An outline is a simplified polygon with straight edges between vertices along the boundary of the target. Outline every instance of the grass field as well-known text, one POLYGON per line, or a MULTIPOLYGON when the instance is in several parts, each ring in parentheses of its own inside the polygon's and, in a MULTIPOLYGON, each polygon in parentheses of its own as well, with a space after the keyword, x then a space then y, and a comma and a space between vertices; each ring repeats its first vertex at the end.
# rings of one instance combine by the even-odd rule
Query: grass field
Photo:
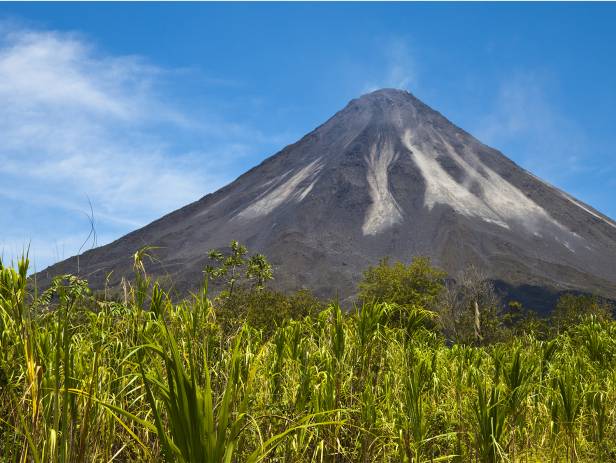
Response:
POLYGON ((57 278, 52 288, 35 297, 27 282, 27 261, 23 259, 18 268, 3 267, 0 271, 0 462, 180 461, 187 462, 374 462, 434 462, 438 461, 483 462, 616 461, 616 323, 589 317, 549 339, 537 340, 532 334, 486 345, 449 344, 439 332, 437 314, 417 306, 403 306, 381 302, 367 303, 347 314, 333 303, 315 315, 282 323, 268 334, 244 323, 230 333, 221 326, 215 301, 211 302, 204 291, 176 304, 142 271, 121 301, 92 296, 85 282, 74 277, 57 278))

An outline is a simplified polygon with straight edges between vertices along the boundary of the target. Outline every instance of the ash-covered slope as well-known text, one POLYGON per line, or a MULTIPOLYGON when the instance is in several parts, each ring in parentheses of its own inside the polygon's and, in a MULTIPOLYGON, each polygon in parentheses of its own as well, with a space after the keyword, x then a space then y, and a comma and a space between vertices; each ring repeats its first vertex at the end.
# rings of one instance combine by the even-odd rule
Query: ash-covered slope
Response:
MULTIPOLYGON (((616 223, 595 210, 530 174, 494 149, 484 145, 407 92, 385 88, 354 100, 323 125, 246 173, 227 186, 108 245, 86 252, 80 258, 80 272, 99 288, 111 270, 110 285, 118 284, 123 275, 130 275, 131 255, 139 248, 147 244, 161 247, 156 251, 161 263, 153 269, 154 274, 171 276, 180 292, 199 285, 209 249, 225 247, 232 238, 246 244, 250 249, 266 254, 275 267, 275 285, 282 289, 309 288, 322 296, 351 296, 363 270, 386 255, 406 262, 416 255, 427 255, 452 275, 472 264, 480 266, 491 277, 513 287, 522 285, 535 286, 557 291, 578 289, 616 299, 616 223)), ((43 283, 52 275, 78 271, 75 256, 43 271, 38 277, 43 283)))

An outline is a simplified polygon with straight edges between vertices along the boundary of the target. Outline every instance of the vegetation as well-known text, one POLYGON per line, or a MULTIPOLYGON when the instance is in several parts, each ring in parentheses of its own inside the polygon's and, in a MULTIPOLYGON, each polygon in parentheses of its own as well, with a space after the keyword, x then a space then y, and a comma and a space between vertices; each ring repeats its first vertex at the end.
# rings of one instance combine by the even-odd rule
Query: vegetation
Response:
POLYGON ((272 272, 264 257, 246 258, 247 251, 237 244, 229 256, 212 253, 216 265, 208 268, 203 289, 185 301, 175 302, 145 273, 145 250, 135 255, 135 277, 122 302, 91 294, 86 282, 74 276, 57 277, 50 288, 38 295, 28 287, 26 258, 15 268, 0 266, 0 461, 43 462, 138 461, 216 462, 269 462, 574 461, 616 461, 616 323, 609 316, 609 307, 597 300, 568 296, 556 312, 557 323, 545 323, 514 304, 503 311, 493 304, 491 289, 473 276, 450 283, 423 258, 408 265, 384 263, 368 271, 361 287, 362 303, 345 313, 337 304, 324 305, 305 291, 287 297, 264 287, 272 272), (225 288, 215 299, 208 297, 207 286, 213 277, 225 288))
POLYGON ((390 264, 388 259, 383 259, 378 266, 368 268, 364 273, 364 278, 360 285, 360 298, 365 301, 377 300, 386 301, 406 306, 420 306, 426 308, 432 308, 436 306, 439 297, 444 287, 445 273, 431 266, 429 258, 420 257, 415 259, 408 265, 398 262, 390 264))

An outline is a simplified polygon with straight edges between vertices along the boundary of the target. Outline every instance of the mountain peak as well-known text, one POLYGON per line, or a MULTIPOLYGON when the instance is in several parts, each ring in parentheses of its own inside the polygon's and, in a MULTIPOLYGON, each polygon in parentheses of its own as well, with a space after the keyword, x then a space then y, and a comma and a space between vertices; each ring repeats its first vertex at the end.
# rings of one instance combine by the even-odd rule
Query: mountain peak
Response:
POLYGON ((394 88, 383 88, 363 95, 350 101, 345 108, 330 120, 334 124, 326 124, 327 128, 333 125, 337 125, 337 132, 341 130, 350 133, 357 129, 363 130, 366 126, 376 127, 377 132, 389 131, 389 133, 398 132, 408 129, 414 130, 421 126, 439 126, 441 130, 456 130, 458 129, 439 113, 421 101, 408 91, 394 88))
POLYGON ((412 94, 406 90, 402 89, 394 88, 383 88, 371 91, 359 97, 361 99, 365 99, 383 97, 395 98, 412 96, 412 94))
POLYGON ((370 105, 379 104, 386 104, 403 105, 412 104, 419 101, 409 92, 403 89, 389 88, 382 88, 362 95, 351 101, 361 104, 366 104, 370 105))

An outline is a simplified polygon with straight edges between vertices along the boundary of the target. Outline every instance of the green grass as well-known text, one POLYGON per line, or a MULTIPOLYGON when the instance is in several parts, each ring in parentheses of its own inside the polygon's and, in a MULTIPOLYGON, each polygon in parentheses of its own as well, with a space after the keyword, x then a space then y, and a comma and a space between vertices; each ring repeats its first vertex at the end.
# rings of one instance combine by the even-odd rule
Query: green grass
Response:
POLYGON ((0 266, 0 461, 35 462, 147 461, 210 462, 365 462, 478 461, 483 462, 616 461, 616 322, 588 318, 546 342, 529 335, 486 346, 447 345, 435 327, 435 314, 421 307, 369 302, 347 314, 334 304, 317 314, 271 328, 271 336, 245 323, 231 334, 216 320, 220 309, 203 293, 176 304, 146 274, 139 256, 135 265, 138 277, 123 302, 93 298, 85 282, 71 276, 57 279, 49 290, 36 296, 28 288, 26 259, 16 269, 0 266))

